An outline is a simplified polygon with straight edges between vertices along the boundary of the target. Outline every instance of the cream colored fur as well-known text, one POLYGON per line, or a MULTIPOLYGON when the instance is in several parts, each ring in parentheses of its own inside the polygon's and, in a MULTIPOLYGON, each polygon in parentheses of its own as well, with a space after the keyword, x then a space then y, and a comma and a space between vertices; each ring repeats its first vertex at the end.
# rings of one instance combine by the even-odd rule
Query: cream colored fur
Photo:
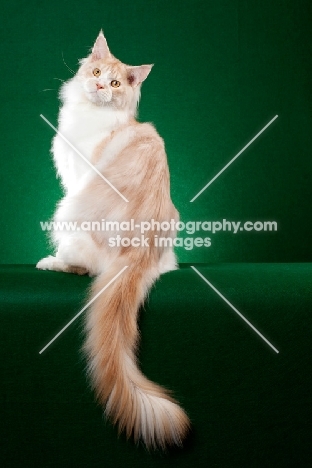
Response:
MULTIPOLYGON (((63 103, 59 116, 59 131, 129 200, 128 204, 56 134, 52 147, 55 165, 66 194, 59 204, 54 217, 54 221, 76 222, 109 220, 122 222, 133 219, 138 223, 151 220, 162 221, 178 220, 178 213, 170 199, 169 176, 164 142, 150 123, 139 124, 135 119, 141 84, 150 72, 152 66, 131 67, 120 62, 110 53, 105 39, 101 31, 89 56, 82 60, 77 74, 62 87, 61 96, 63 103), (116 81, 121 84, 116 87, 112 86, 116 81)), ((164 389, 146 379, 139 370, 136 364, 135 352, 138 338, 137 321, 138 310, 151 286, 160 274, 176 268, 176 260, 172 249, 155 247, 151 241, 149 247, 108 247, 108 239, 113 233, 100 231, 86 232, 55 231, 52 236, 56 249, 56 255, 41 259, 36 268, 85 274, 96 275, 91 297, 97 294, 126 264, 129 268, 92 304, 86 318, 87 338, 85 347, 89 360, 90 374, 97 396, 106 409, 107 414, 129 436, 133 434, 136 440, 143 440, 147 447, 164 447, 169 444, 181 444, 189 426, 189 420, 183 411, 164 389)), ((130 238, 141 235, 136 230, 121 233, 130 238)), ((160 237, 175 237, 175 232, 157 232, 160 237)), ((153 232, 146 232, 145 236, 152 238, 153 232)))

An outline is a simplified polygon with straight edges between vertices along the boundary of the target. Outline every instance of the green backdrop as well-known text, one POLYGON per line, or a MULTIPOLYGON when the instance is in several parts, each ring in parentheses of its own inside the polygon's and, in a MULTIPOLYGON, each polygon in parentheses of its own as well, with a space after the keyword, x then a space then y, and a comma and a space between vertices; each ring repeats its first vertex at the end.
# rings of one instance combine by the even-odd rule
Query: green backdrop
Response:
POLYGON ((13 0, 2 8, 1 52, 2 75, 1 96, 2 159, 1 172, 1 231, 2 263, 33 263, 51 251, 38 222, 50 219, 61 192, 52 164, 49 151, 53 131, 38 117, 41 112, 54 124, 57 120, 59 79, 66 80, 71 76, 63 61, 76 71, 78 59, 86 55, 99 31, 103 28, 112 52, 123 61, 130 64, 155 63, 152 73, 143 85, 139 119, 143 121, 152 121, 166 142, 172 182, 172 197, 184 220, 277 220, 279 230, 274 233, 220 233, 213 235, 211 248, 178 249, 179 261, 186 262, 234 261, 278 262, 311 261, 312 251, 308 240, 311 229, 310 203, 311 197, 311 163, 312 131, 311 92, 312 54, 311 2, 302 0, 248 2, 243 0, 199 1, 100 1, 76 2, 72 0, 47 2, 13 0), (195 201, 190 203, 190 199, 230 161, 257 132, 276 115, 280 117, 195 201))
POLYGON ((38 270, 31 266, 4 265, 0 267, 0 293, 2 300, 0 336, 1 350, 1 375, 0 398, 4 403, 1 409, 0 441, 0 466, 4 468, 271 468, 308 468, 312 466, 311 425, 312 414, 311 295, 311 264, 241 264, 198 265, 198 270, 214 284, 279 350, 278 355, 258 336, 186 265, 176 271, 163 275, 152 290, 140 316, 141 341, 139 359, 143 371, 148 377, 172 390, 191 418, 192 431, 182 450, 172 449, 166 453, 148 452, 142 445, 136 446, 131 439, 127 442, 124 434, 118 437, 117 429, 104 419, 102 409, 95 402, 85 374, 85 364, 81 350, 84 318, 80 316, 42 355, 38 353, 57 332, 71 320, 84 304, 90 277, 38 270))
POLYGON ((181 467, 311 467, 311 263, 311 185, 312 114, 311 99, 312 54, 311 1, 269 0, 250 2, 244 0, 134 1, 13 0, 1 5, 1 161, 1 263, 30 265, 2 265, 0 275, 1 316, 0 339, 2 356, 0 396, 2 404, 1 449, 5 467, 181 467), (180 262, 209 264, 196 266, 214 286, 281 351, 277 356, 187 265, 160 278, 151 292, 139 321, 142 338, 139 357, 144 373, 172 390, 192 419, 193 431, 183 450, 160 454, 147 454, 144 448, 125 441, 110 424, 105 422, 87 382, 80 350, 83 337, 83 317, 77 320, 43 356, 37 353, 83 306, 91 278, 36 270, 33 264, 51 251, 39 222, 50 219, 61 193, 49 152, 53 131, 39 116, 42 112, 55 125, 59 106, 57 95, 60 83, 71 76, 62 59, 76 71, 78 59, 86 55, 102 27, 112 51, 122 61, 132 64, 152 63, 156 64, 142 89, 139 120, 153 122, 166 142, 172 182, 172 197, 184 220, 278 221, 278 232, 222 233, 213 234, 211 248, 177 249, 180 262), (276 114, 278 118, 197 200, 189 202, 276 114))

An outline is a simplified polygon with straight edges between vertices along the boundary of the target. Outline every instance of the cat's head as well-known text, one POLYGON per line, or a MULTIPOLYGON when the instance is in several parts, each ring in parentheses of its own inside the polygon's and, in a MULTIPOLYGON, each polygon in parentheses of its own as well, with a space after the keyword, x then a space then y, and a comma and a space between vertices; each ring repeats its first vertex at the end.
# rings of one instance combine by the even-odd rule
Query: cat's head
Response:
POLYGON ((111 54, 102 31, 101 31, 95 42, 90 55, 86 58, 80 61, 81 65, 77 73, 76 78, 79 82, 87 99, 97 106, 107 106, 121 110, 128 110, 131 114, 135 114, 140 95, 140 88, 141 84, 147 77, 153 65, 131 66, 122 63, 111 54))

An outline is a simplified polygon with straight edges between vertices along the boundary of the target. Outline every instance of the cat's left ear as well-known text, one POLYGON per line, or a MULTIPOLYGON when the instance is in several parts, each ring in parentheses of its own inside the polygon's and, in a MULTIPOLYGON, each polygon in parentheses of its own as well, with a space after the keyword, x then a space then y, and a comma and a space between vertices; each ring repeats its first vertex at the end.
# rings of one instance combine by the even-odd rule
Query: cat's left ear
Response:
POLYGON ((132 66, 127 67, 128 76, 128 80, 129 84, 133 87, 135 87, 141 83, 146 79, 150 72, 153 66, 153 64, 151 65, 132 66))
POLYGON ((91 57, 91 61, 99 60, 101 59, 105 59, 111 56, 107 43, 107 42, 102 31, 103 30, 101 30, 96 40, 92 49, 91 57))

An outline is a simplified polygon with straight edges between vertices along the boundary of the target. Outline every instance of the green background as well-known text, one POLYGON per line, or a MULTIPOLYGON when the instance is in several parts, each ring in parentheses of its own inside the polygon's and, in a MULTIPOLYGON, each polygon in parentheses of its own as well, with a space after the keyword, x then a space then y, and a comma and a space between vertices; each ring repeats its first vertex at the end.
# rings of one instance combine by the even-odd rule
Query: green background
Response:
POLYGON ((10 467, 180 467, 311 467, 311 263, 311 198, 312 98, 311 93, 312 59, 311 1, 269 0, 250 2, 245 0, 195 1, 134 0, 130 1, 13 0, 2 4, 0 113, 1 135, 1 263, 32 265, 3 265, 0 269, 1 322, 0 331, 1 354, 1 466, 10 467), (52 251, 38 222, 50 219, 61 193, 49 152, 53 131, 38 117, 42 113, 55 125, 59 106, 57 95, 60 83, 71 76, 62 59, 76 71, 78 59, 85 56, 102 27, 113 54, 128 64, 155 63, 152 72, 143 86, 139 120, 153 122, 165 141, 171 174, 172 197, 184 220, 227 220, 239 221, 277 220, 277 233, 214 234, 210 249, 177 250, 180 262, 210 263, 196 266, 252 324, 279 349, 277 355, 186 265, 160 278, 141 312, 139 325, 142 336, 139 357, 142 370, 150 378, 170 388, 191 417, 193 430, 183 449, 154 454, 125 440, 104 418, 85 377, 85 367, 80 351, 83 338, 82 316, 41 356, 39 351, 85 304, 90 278, 34 269, 34 263, 52 251), (276 114, 278 118, 193 204, 188 201, 226 165, 276 114))
POLYGON ((4 404, 1 414, 0 437, 0 466, 7 468, 180 468, 309 468, 312 464, 311 426, 312 360, 311 347, 312 331, 311 297, 311 264, 241 264, 197 265, 198 270, 224 294, 278 350, 278 355, 252 330, 186 264, 179 270, 163 275, 152 290, 140 316, 141 339, 139 357, 141 368, 148 377, 172 390, 192 420, 192 431, 182 450, 172 449, 165 453, 148 453, 142 445, 136 446, 104 419, 102 409, 96 404, 85 373, 85 365, 82 355, 83 319, 81 315, 41 356, 39 352, 75 315, 85 302, 85 292, 91 281, 89 277, 46 271, 38 271, 32 266, 0 266, 0 291, 2 299, 0 338, 2 358, 0 396, 4 404))
POLYGON ((78 2, 67 0, 49 2, 13 0, 2 6, 1 51, 2 82, 0 89, 1 115, 1 242, 3 263, 34 263, 51 251, 38 222, 50 219, 61 193, 49 152, 53 131, 38 117, 41 112, 54 124, 57 120, 59 79, 67 80, 71 75, 63 62, 62 55, 69 66, 76 71, 78 59, 86 56, 99 31, 103 28, 112 52, 121 60, 129 64, 155 63, 152 72, 143 86, 139 120, 153 122, 166 142, 172 182, 172 197, 184 220, 227 220, 241 221, 274 220, 278 222, 278 231, 274 233, 221 233, 213 235, 211 247, 187 251, 181 248, 177 250, 180 262, 279 262, 312 261, 312 250, 310 245, 311 219, 311 198, 312 98, 311 93, 312 53, 311 2, 300 0, 246 2, 242 0, 200 1, 98 1, 78 2), (188 202, 275 115, 280 117, 193 203, 188 202))

